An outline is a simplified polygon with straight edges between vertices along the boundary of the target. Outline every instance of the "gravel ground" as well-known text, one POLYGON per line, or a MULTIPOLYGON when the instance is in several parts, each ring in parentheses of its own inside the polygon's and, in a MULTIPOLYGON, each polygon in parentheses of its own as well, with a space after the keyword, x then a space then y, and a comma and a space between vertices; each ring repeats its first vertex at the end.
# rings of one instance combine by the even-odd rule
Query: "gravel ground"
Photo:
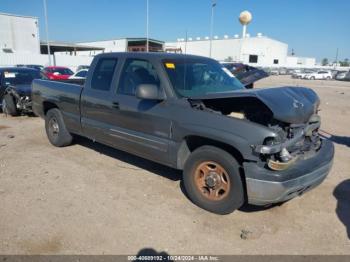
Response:
POLYGON ((321 97, 322 134, 335 142, 336 152, 333 169, 323 184, 311 191, 282 205, 268 208, 256 208, 247 206, 229 215, 221 216, 209 213, 193 205, 185 196, 180 183, 182 173, 81 138, 73 147, 55 148, 49 144, 44 131, 44 121, 39 118, 26 116, 13 118, 0 115, 0 254, 135 254, 146 247, 173 255, 178 254, 350 254, 350 82, 294 80, 286 76, 273 76, 258 82, 257 87, 268 86, 299 85, 313 88, 321 97))

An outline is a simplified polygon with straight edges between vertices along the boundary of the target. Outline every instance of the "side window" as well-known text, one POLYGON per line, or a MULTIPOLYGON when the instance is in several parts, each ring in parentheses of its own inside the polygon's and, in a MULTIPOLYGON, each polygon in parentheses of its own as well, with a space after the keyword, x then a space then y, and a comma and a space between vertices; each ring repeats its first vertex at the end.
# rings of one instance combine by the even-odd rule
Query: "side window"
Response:
POLYGON ((127 59, 122 70, 117 91, 118 94, 131 95, 135 95, 136 89, 138 85, 143 84, 152 84, 160 86, 160 82, 157 73, 155 69, 151 63, 145 60, 135 59, 127 59))
POLYGON ((110 89, 111 83, 116 65, 117 63, 117 59, 111 58, 101 58, 98 62, 94 71, 91 82, 91 88, 94 89, 104 91, 109 91, 110 89))

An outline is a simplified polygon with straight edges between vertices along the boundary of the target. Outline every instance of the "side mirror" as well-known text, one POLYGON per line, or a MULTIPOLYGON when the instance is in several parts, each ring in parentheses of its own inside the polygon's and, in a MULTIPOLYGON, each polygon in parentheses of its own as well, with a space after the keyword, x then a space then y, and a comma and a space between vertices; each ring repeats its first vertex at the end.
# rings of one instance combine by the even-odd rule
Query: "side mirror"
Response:
POLYGON ((140 99, 147 100, 164 100, 164 96, 160 91, 159 87, 155 85, 151 84, 139 84, 141 85, 137 86, 136 93, 136 97, 140 99))

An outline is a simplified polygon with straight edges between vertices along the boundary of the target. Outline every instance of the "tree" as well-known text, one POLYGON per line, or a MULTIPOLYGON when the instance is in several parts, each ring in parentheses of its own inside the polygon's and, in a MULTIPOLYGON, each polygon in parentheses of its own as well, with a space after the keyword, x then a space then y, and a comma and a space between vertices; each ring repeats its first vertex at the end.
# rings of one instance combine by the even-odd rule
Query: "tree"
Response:
POLYGON ((350 65, 349 59, 347 58, 342 61, 339 61, 339 65, 342 67, 349 67, 350 65))
POLYGON ((327 58, 323 58, 322 61, 322 66, 325 66, 329 64, 329 62, 327 58))

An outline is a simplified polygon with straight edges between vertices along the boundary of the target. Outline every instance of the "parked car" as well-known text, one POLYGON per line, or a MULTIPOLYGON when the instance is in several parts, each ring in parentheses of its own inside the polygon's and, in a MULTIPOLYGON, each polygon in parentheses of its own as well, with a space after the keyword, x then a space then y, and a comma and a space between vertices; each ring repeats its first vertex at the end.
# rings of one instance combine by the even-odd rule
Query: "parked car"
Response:
POLYGON ((326 79, 328 80, 332 79, 332 73, 329 71, 323 70, 318 71, 313 73, 306 74, 303 78, 305 79, 312 80, 319 80, 326 79))
POLYGON ((279 68, 279 75, 286 75, 287 73, 287 69, 285 68, 279 68))
POLYGON ((330 70, 330 71, 332 75, 332 79, 335 79, 335 76, 341 71, 337 70, 330 70))
POLYGON ((83 69, 89 69, 90 66, 88 65, 79 65, 77 68, 77 72, 83 69))
POLYGON ((254 83, 259 80, 268 77, 268 75, 264 70, 240 63, 228 63, 226 62, 221 64, 227 69, 248 89, 253 88, 254 83))
POLYGON ((315 71, 307 69, 303 69, 305 70, 301 70, 298 72, 294 72, 296 73, 292 74, 292 78, 302 79, 305 78, 306 75, 314 73, 315 71))
POLYGON ((40 71, 44 69, 44 66, 40 65, 32 64, 19 64, 15 66, 20 67, 25 67, 35 69, 40 71))
POLYGON ((43 70, 43 72, 49 79, 54 80, 63 80, 68 79, 72 74, 73 76, 73 71, 66 67, 56 66, 48 66, 50 67, 45 67, 43 70))
POLYGON ((31 112, 31 84, 34 79, 41 79, 46 78, 37 70, 33 69, 24 67, 20 68, 14 67, 9 67, 7 68, 0 68, 0 102, 1 108, 3 112, 10 115, 15 116, 21 113, 27 113, 31 112))
POLYGON ((277 68, 271 68, 270 72, 268 73, 271 75, 279 75, 279 69, 277 68))
POLYGON ((88 69, 83 69, 79 71, 78 71, 69 77, 69 79, 85 79, 87 75, 88 71, 88 69))
POLYGON ((163 53, 106 53, 95 56, 84 86, 54 81, 33 80, 33 109, 35 113, 45 119, 45 128, 49 140, 54 146, 61 147, 71 145, 74 134, 84 136, 96 141, 183 171, 184 187, 190 199, 201 208, 220 214, 227 214, 238 208, 245 202, 258 205, 282 202, 298 196, 320 184, 330 171, 334 154, 334 148, 331 140, 323 140, 318 133, 321 121, 318 114, 319 98, 313 90, 301 87, 285 87, 247 90, 234 76, 213 59, 198 56, 163 53))
POLYGON ((335 75, 335 79, 338 80, 344 80, 342 79, 346 78, 347 75, 350 71, 337 71, 339 72, 335 75))
POLYGON ((298 73, 294 70, 296 69, 287 69, 287 70, 286 74, 289 75, 293 75, 294 73, 298 73))

